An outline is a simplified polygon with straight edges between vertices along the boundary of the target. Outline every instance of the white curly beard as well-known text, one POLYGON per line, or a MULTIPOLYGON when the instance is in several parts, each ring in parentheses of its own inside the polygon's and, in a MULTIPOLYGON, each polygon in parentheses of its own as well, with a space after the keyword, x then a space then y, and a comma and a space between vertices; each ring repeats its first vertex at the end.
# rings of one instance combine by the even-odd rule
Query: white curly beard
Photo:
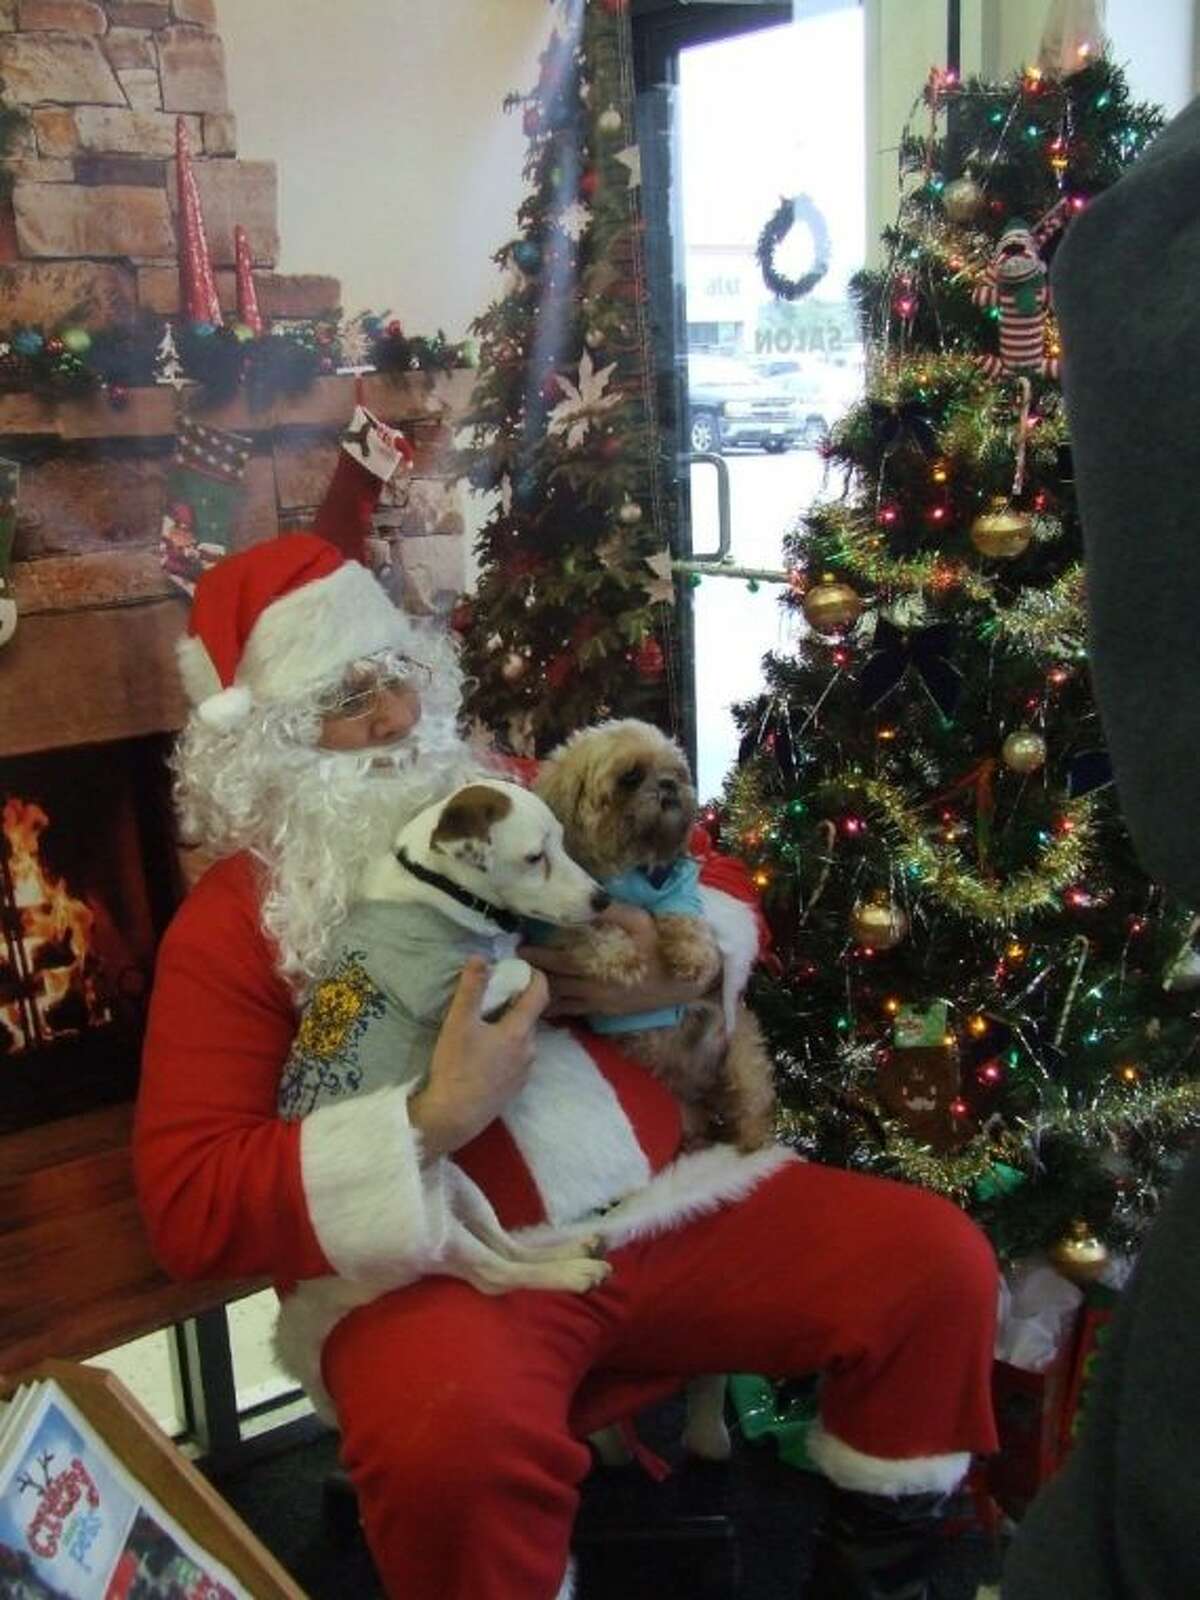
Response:
POLYGON ((309 704, 257 708, 235 731, 217 731, 193 716, 174 754, 175 796, 184 837, 215 857, 248 850, 265 865, 267 877, 262 913, 263 927, 278 948, 278 970, 301 1001, 319 975, 369 858, 388 844, 398 828, 424 807, 495 764, 461 740, 444 705, 430 707, 413 733, 392 747, 337 753, 315 746, 321 722, 313 705, 309 704))

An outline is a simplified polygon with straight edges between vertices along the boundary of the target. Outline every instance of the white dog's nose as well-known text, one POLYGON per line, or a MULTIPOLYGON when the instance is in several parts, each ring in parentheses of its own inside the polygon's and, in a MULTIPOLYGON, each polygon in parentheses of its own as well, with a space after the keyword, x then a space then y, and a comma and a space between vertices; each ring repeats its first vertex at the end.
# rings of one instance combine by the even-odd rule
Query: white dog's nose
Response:
POLYGON ((612 901, 611 895, 605 890, 598 888, 591 894, 591 909, 598 913, 608 908, 612 901))

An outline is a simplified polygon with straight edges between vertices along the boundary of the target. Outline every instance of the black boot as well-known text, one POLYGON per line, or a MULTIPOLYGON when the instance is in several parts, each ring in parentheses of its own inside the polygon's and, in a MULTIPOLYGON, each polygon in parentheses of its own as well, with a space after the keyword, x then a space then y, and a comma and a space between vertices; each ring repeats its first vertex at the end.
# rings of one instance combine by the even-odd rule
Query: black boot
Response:
POLYGON ((829 1516, 818 1543, 805 1600, 933 1600, 928 1578, 934 1539, 951 1497, 939 1492, 892 1497, 834 1489, 829 1516))

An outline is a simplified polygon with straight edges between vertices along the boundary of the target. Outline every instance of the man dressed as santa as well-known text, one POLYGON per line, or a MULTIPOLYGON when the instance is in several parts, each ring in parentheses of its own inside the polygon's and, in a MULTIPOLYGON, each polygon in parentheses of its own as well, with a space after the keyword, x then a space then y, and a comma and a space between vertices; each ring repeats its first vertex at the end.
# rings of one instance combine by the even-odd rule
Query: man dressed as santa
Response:
MULTIPOLYGON (((549 993, 542 975, 498 1023, 480 1020, 485 969, 468 967, 442 1030, 427 1082, 321 1106, 297 1122, 277 1115, 278 1086, 301 1003, 318 980, 365 863, 407 818, 479 770, 485 760, 455 733, 460 674, 447 638, 399 612, 364 567, 315 534, 287 534, 227 558, 200 577, 180 663, 193 710, 176 751, 177 799, 185 834, 216 860, 178 910, 160 948, 137 1112, 134 1154, 140 1201, 157 1255, 172 1274, 191 1279, 273 1278, 282 1298, 281 1344, 319 1406, 334 1416, 368 1540, 386 1591, 405 1600, 549 1600, 571 1593, 569 1545, 589 1435, 702 1374, 748 1369, 778 1376, 822 1373, 821 1420, 809 1449, 834 1485, 834 1516, 811 1593, 865 1597, 923 1595, 924 1546, 941 1506, 977 1453, 996 1447, 989 1392, 997 1275, 987 1242, 956 1208, 920 1190, 805 1163, 779 1147, 744 1156, 726 1147, 680 1153, 680 1110, 663 1087, 605 1040, 540 1018, 549 993), (492 1297, 430 1268, 466 1186, 485 1195, 505 1228, 540 1238, 581 1229, 602 1234, 612 1274, 586 1295, 530 1289, 492 1297)), ((736 864, 710 856, 701 876, 730 987, 744 983, 759 941, 752 889, 736 864)), ((644 987, 591 997, 594 1009, 641 1011, 694 997, 652 972, 644 987)))

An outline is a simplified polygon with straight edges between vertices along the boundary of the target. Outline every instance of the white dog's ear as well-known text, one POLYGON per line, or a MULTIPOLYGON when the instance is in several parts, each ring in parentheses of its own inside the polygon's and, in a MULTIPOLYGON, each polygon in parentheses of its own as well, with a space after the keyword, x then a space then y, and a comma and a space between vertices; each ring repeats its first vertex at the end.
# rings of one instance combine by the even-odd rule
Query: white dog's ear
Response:
POLYGON ((502 792, 486 785, 469 785, 453 796, 444 807, 430 839, 430 849, 444 851, 458 860, 482 870, 486 868, 490 853, 492 828, 513 810, 512 799, 502 792))

